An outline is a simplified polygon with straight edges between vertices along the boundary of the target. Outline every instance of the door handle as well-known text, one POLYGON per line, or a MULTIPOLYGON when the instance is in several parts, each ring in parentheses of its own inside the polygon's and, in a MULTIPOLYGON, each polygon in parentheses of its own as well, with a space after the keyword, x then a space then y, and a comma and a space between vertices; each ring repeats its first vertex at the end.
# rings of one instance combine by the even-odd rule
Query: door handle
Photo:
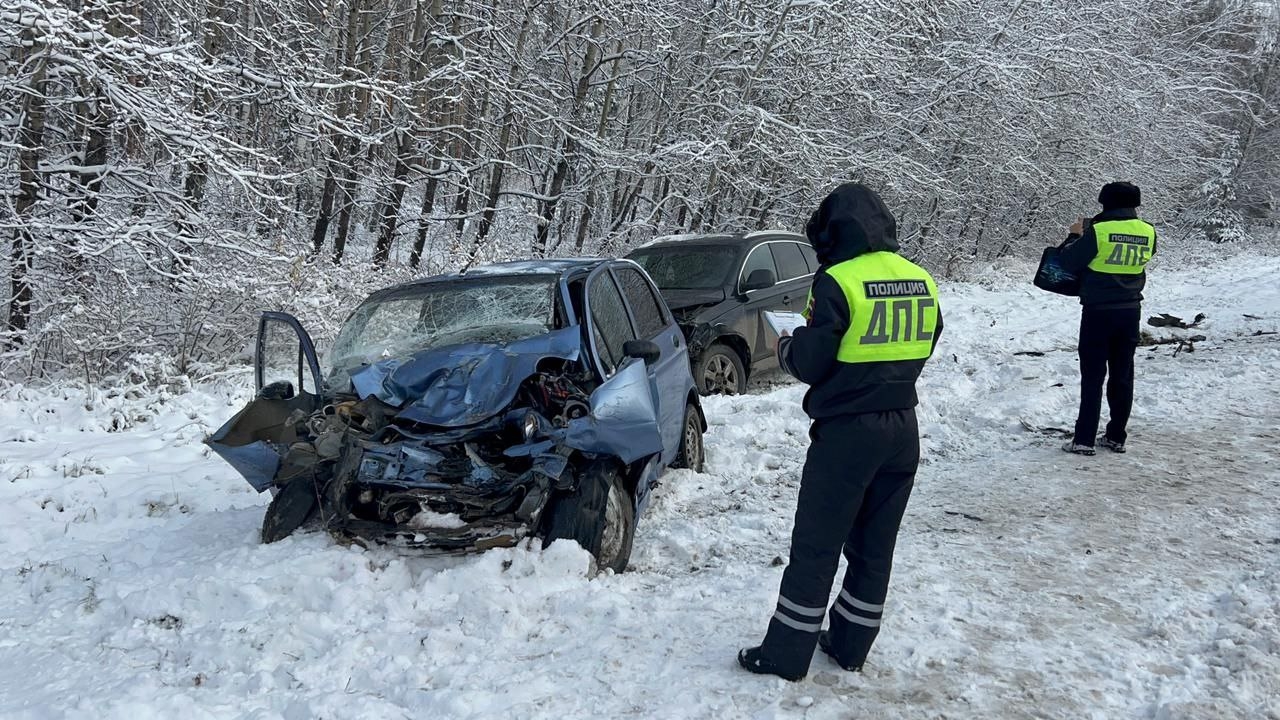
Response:
POLYGON ((785 304, 790 304, 791 302, 791 297, 785 294, 782 298, 782 302, 785 304))
POLYGON ((681 336, 679 332, 678 332, 673 335, 673 345, 676 349, 681 347, 681 336))

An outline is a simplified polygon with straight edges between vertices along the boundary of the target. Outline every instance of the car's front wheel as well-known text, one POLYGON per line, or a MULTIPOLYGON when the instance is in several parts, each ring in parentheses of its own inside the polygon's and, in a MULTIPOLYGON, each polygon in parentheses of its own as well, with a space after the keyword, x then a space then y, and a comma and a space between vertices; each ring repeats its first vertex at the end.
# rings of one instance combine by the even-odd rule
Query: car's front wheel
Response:
POLYGON ((721 394, 743 394, 746 390, 746 372, 742 359, 734 349, 724 343, 715 343, 704 352, 697 364, 695 376, 700 393, 704 395, 721 394))
POLYGON ((699 410, 690 402, 686 407, 681 435, 679 452, 671 466, 675 468, 689 469, 702 473, 704 464, 703 425, 699 410))
POLYGON ((318 509, 318 500, 314 482, 309 477, 299 476, 292 479, 274 494, 264 515, 260 539, 264 543, 273 543, 286 537, 305 524, 315 516, 318 509))
POLYGON ((622 476, 614 467, 598 462, 582 470, 575 490, 559 499, 551 509, 544 542, 546 544, 562 539, 575 541, 595 558, 598 569, 610 568, 617 572, 623 572, 628 564, 634 537, 635 513, 634 503, 625 487, 622 476))

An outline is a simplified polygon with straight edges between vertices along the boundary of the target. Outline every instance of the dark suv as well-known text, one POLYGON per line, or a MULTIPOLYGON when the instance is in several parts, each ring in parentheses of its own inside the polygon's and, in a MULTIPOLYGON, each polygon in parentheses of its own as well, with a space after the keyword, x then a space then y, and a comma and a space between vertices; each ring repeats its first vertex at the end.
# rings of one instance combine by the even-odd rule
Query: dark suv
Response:
POLYGON ((799 312, 803 311, 818 262, 814 252, 803 236, 777 230, 739 235, 684 236, 659 239, 631 252, 627 257, 645 268, 667 301, 687 339, 694 378, 702 394, 745 392, 748 377, 758 370, 776 367, 776 338, 762 314, 765 310, 799 312))

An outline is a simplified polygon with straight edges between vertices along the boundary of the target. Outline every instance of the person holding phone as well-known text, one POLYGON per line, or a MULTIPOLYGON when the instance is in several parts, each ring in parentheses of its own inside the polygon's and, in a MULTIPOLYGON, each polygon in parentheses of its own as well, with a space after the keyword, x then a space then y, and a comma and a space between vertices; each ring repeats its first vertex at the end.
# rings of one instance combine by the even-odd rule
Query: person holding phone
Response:
POLYGON ((1090 219, 1078 219, 1069 229, 1068 241, 1058 260, 1063 268, 1082 277, 1079 295, 1082 309, 1078 348, 1081 374, 1081 400, 1073 437, 1063 445, 1064 452, 1094 456, 1096 444, 1116 453, 1125 452, 1134 391, 1134 355, 1138 344, 1142 294, 1146 281, 1145 268, 1157 250, 1156 228, 1138 217, 1137 209, 1141 204, 1141 188, 1126 181, 1104 184, 1097 199, 1104 211, 1090 219), (1105 380, 1110 419, 1103 435, 1097 436, 1105 380))

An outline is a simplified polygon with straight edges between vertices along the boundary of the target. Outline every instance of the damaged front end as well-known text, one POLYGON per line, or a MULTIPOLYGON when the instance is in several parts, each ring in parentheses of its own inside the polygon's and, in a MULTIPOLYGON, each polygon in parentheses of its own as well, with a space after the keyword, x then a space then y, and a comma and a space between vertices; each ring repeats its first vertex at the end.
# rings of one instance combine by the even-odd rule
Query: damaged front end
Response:
POLYGON ((536 532, 554 490, 572 487, 571 448, 548 435, 568 427, 569 421, 589 414, 589 398, 570 379, 556 373, 538 372, 526 379, 508 410, 474 426, 453 429, 430 426, 397 415, 387 416, 380 400, 373 397, 336 411, 324 421, 316 447, 329 456, 316 459, 332 464, 332 471, 320 475, 315 491, 332 511, 321 519, 329 531, 353 538, 447 550, 483 549, 511 545, 536 532))
POLYGON ((349 374, 349 393, 312 410, 304 398, 258 398, 207 441, 214 450, 239 470, 258 489, 275 493, 263 522, 263 542, 275 542, 303 526, 321 528, 348 540, 455 552, 510 546, 543 530, 545 514, 555 498, 573 490, 582 466, 603 455, 626 465, 661 452, 656 410, 642 363, 633 364, 598 386, 578 361, 576 327, 505 345, 475 344, 419 353, 402 362, 389 360, 365 366, 349 374))

